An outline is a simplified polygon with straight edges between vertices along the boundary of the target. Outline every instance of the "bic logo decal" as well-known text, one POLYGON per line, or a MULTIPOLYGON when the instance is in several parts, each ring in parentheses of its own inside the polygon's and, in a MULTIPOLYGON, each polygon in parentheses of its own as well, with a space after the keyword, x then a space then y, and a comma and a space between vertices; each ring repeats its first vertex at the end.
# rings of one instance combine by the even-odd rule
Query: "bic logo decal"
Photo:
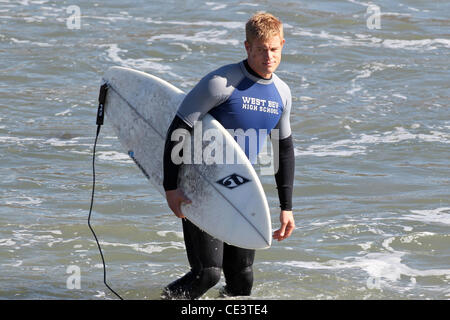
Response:
POLYGON ((237 187, 250 181, 252 181, 239 175, 234 173, 228 176, 217 181, 216 182, 221 185, 229 189, 233 189, 237 187))

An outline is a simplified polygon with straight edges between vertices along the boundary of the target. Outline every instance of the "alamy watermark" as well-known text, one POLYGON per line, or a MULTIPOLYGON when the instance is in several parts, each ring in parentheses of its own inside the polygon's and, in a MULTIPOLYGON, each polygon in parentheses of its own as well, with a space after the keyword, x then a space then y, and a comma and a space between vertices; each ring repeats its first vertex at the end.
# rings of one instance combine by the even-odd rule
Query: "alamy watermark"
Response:
POLYGON ((211 128, 203 130, 203 126, 201 121, 197 121, 193 128, 190 132, 185 129, 175 129, 170 137, 171 141, 177 142, 173 148, 171 154, 171 159, 174 164, 204 164, 208 165, 223 164, 231 165, 236 164, 245 164, 245 158, 244 154, 236 155, 243 151, 252 164, 257 166, 261 175, 272 175, 278 171, 279 138, 279 129, 274 129, 269 132, 265 129, 256 130, 251 128, 246 130, 240 129, 227 129, 228 133, 237 143, 240 147, 241 151, 233 147, 234 143, 223 134, 219 129, 211 128), (267 139, 270 135, 271 139, 267 139))
POLYGON ((79 266, 73 265, 67 266, 66 273, 71 275, 67 277, 66 284, 67 289, 71 290, 76 289, 81 289, 81 270, 79 266))
POLYGON ((75 5, 71 5, 66 8, 66 13, 70 15, 66 20, 66 25, 68 29, 72 30, 74 29, 79 30, 81 27, 81 10, 79 6, 75 5))
POLYGON ((371 30, 376 29, 381 29, 381 12, 380 7, 374 4, 370 4, 367 8, 366 13, 366 15, 369 15, 366 21, 366 24, 367 28, 371 30))

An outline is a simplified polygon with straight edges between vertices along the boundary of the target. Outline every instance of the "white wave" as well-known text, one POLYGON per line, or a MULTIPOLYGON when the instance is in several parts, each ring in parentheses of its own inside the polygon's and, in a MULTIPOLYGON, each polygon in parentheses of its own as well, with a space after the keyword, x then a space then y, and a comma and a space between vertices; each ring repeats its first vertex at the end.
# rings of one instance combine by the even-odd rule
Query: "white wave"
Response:
MULTIPOLYGON (((365 2, 354 0, 347 0, 348 2, 356 4, 367 7, 374 5, 375 4, 371 1, 369 2, 365 2)), ((400 13, 388 12, 384 12, 382 11, 380 12, 381 16, 386 15, 392 15, 407 16, 411 16, 411 14, 400 13)), ((407 9, 416 12, 420 12, 420 11, 424 12, 428 12, 430 11, 426 9, 422 10, 409 6, 407 6, 407 9)), ((405 6, 405 5, 400 3, 399 6, 401 7, 405 6)))
POLYGON ((99 152, 98 153, 98 158, 101 160, 118 162, 123 163, 133 163, 133 161, 127 154, 119 152, 113 151, 101 151, 99 152))
POLYGON ((205 4, 208 6, 212 6, 211 10, 214 11, 223 9, 227 7, 227 5, 225 4, 213 2, 206 2, 205 4))
POLYGON ((47 232, 57 235, 62 235, 62 232, 59 230, 43 230, 39 232, 47 232))
POLYGON ((407 97, 400 94, 392 94, 392 96, 400 99, 407 100, 407 97))
POLYGON ((307 148, 303 150, 299 147, 295 148, 295 156, 307 156, 307 155, 320 157, 327 156, 350 156, 358 154, 365 154, 369 145, 374 145, 386 143, 396 143, 411 140, 416 140, 426 142, 450 143, 450 134, 437 131, 432 131, 428 134, 415 134, 408 131, 402 127, 396 127, 394 132, 390 131, 380 134, 361 134, 357 139, 345 139, 336 141, 329 144, 317 144, 308 146, 307 148))
POLYGON ((128 52, 128 50, 122 49, 116 44, 111 44, 109 45, 102 45, 101 47, 107 46, 108 48, 106 51, 108 59, 120 65, 125 67, 143 70, 150 70, 163 72, 171 70, 171 67, 167 65, 156 62, 163 59, 155 58, 140 58, 136 59, 128 58, 121 58, 119 54, 128 52))
POLYGON ((162 237, 166 237, 169 234, 173 234, 177 237, 181 239, 183 239, 183 234, 182 232, 172 231, 158 231, 157 234, 162 237))
POLYGON ((159 24, 157 25, 166 24, 173 25, 188 26, 211 27, 221 27, 229 29, 242 29, 246 24, 242 22, 232 21, 209 21, 205 20, 197 21, 188 21, 166 20, 155 20, 151 18, 140 18, 136 17, 135 20, 142 20, 148 23, 159 24))
MULTIPOLYGON (((94 297, 99 298, 106 298, 106 293, 103 291, 96 290, 97 294, 95 295, 94 296, 94 297)), ((99 265, 102 269, 103 267, 103 265, 99 265)), ((97 265, 95 266, 96 268, 97 266, 97 265)))
POLYGON ((18 267, 22 265, 23 264, 23 260, 18 260, 14 263, 5 264, 1 264, 1 266, 10 267, 18 267))
POLYGON ((22 143, 27 142, 31 142, 42 141, 42 139, 34 138, 22 138, 11 136, 0 136, 0 143, 13 143, 19 145, 25 145, 22 143))
POLYGON ((315 101, 316 99, 311 97, 305 96, 300 96, 299 99, 300 101, 305 102, 315 101))
POLYGON ((170 241, 172 242, 164 243, 157 243, 135 244, 125 244, 121 243, 101 242, 102 247, 103 246, 124 247, 128 247, 133 249, 134 250, 139 252, 143 252, 148 254, 161 252, 167 249, 183 249, 184 247, 184 243, 180 242, 176 242, 170 241), (166 246, 162 245, 166 244, 166 246))
POLYGON ((0 246, 13 246, 17 243, 16 242, 9 238, 10 239, 0 239, 0 246))
POLYGON ((297 35, 310 37, 315 38, 338 41, 344 44, 350 45, 354 45, 358 43, 350 37, 346 36, 341 36, 333 35, 328 32, 323 30, 319 33, 315 33, 310 31, 299 29, 297 30, 292 32, 292 35, 297 35))
POLYGON ((434 223, 441 224, 450 225, 450 207, 443 207, 439 208, 430 210, 409 210, 412 214, 404 215, 400 218, 406 220, 419 221, 429 223, 434 223))
POLYGON ((260 5, 256 3, 242 2, 243 3, 239 3, 238 5, 243 6, 252 6, 256 7, 260 5))
POLYGON ((32 231, 26 229, 22 230, 13 230, 14 237, 13 235, 12 241, 16 242, 16 248, 27 247, 38 244, 45 244, 50 247, 57 243, 67 243, 73 241, 73 239, 65 240, 62 238, 52 236, 55 235, 60 235, 62 231, 56 230, 49 230, 35 231, 41 233, 51 233, 54 235, 48 234, 38 235, 30 232, 32 231))
POLYGON ((361 34, 357 34, 354 36, 347 36, 335 35, 323 30, 318 33, 317 32, 313 32, 299 28, 290 34, 295 35, 321 39, 331 41, 328 43, 322 43, 317 46, 324 47, 331 45, 346 46, 365 46, 378 48, 381 47, 393 49, 424 50, 434 50, 442 47, 445 48, 450 48, 450 39, 439 38, 433 39, 410 40, 398 39, 382 39, 374 36, 361 34))
POLYGON ((346 0, 349 2, 360 5, 364 6, 368 6, 372 5, 372 2, 365 2, 354 0, 346 0))
POLYGON ((408 13, 389 12, 380 12, 380 17, 386 16, 401 17, 412 17, 412 15, 408 13))
POLYGON ((314 145, 310 146, 305 150, 301 150, 298 146, 294 151, 296 156, 314 156, 318 157, 333 156, 338 156, 347 157, 358 154, 365 154, 366 147, 360 146, 354 146, 342 145, 338 142, 327 145, 314 145), (348 148, 345 150, 338 150, 343 147, 348 148))
POLYGON ((11 37, 10 39, 13 43, 20 44, 29 44, 41 47, 51 47, 54 46, 48 43, 38 42, 27 40, 21 40, 14 38, 11 37))
POLYGON ((55 116, 62 116, 69 115, 70 117, 71 113, 71 108, 67 109, 66 110, 55 114, 55 116))
MULTIPOLYGON (((44 141, 43 142, 44 144, 48 144, 52 146, 58 147, 71 146, 87 146, 91 147, 93 145, 89 143, 80 143, 77 138, 67 140, 63 139, 55 138, 51 138, 44 141)), ((99 146, 101 145, 96 145, 99 146)))
POLYGON ((83 15, 83 19, 93 19, 106 21, 116 23, 114 22, 123 21, 127 21, 134 18, 128 15, 126 16, 95 16, 83 15))
POLYGON ((275 264, 298 268, 318 270, 360 269, 366 272, 370 277, 378 279, 384 279, 391 282, 400 280, 402 275, 412 277, 445 276, 450 276, 450 269, 436 269, 420 270, 412 268, 402 263, 402 258, 407 253, 395 251, 396 252, 378 253, 369 253, 361 257, 347 257, 342 260, 330 260, 326 262, 304 261, 296 261, 278 262, 275 264))
MULTIPOLYGON (((408 9, 412 11, 419 12, 430 12, 430 10, 426 9, 419 9, 409 6, 407 6, 407 10, 408 9)), ((403 6, 401 3, 400 6, 403 6)))
MULTIPOLYGON (((355 72, 357 73, 356 77, 351 80, 351 84, 352 88, 345 93, 352 95, 356 92, 360 91, 362 88, 361 86, 356 84, 357 80, 371 77, 374 72, 385 71, 383 70, 389 69, 393 69, 402 68, 406 65, 386 64, 379 62, 372 62, 362 66, 362 70, 359 70, 355 72)), ((396 97, 397 97, 401 96, 397 94, 396 97)), ((406 97, 402 96, 401 97, 406 99, 406 97)))
POLYGON ((394 143, 403 141, 408 140, 416 139, 416 135, 409 132, 405 129, 401 127, 397 127, 395 132, 388 131, 383 134, 372 134, 374 135, 361 134, 359 139, 356 140, 355 143, 360 144, 371 144, 390 143, 394 143))
POLYGON ((372 246, 373 245, 373 241, 370 241, 363 243, 357 245, 359 246, 365 251, 369 250, 372 246))
POLYGON ((355 78, 351 80, 352 87, 353 88, 345 92, 348 94, 353 95, 357 92, 363 89, 362 88, 362 87, 358 85, 356 85, 356 80, 363 78, 367 78, 371 76, 372 72, 373 71, 367 70, 362 70, 355 78))
POLYGON ((174 45, 182 47, 183 49, 189 52, 192 52, 192 50, 187 44, 179 42, 172 42, 171 45, 174 45))
POLYGON ((409 243, 416 242, 419 244, 421 244, 419 240, 422 238, 432 236, 436 235, 434 234, 436 233, 428 232, 418 232, 416 233, 400 237, 400 242, 405 243, 409 243))
POLYGON ((22 206, 33 205, 37 205, 42 203, 42 200, 39 199, 26 196, 22 197, 15 198, 14 200, 5 201, 5 204, 8 205, 17 205, 22 206))
POLYGON ((43 23, 45 21, 46 17, 44 16, 31 16, 29 17, 25 17, 23 18, 25 22, 31 23, 35 22, 39 23, 43 23))
POLYGON ((239 41, 235 39, 225 39, 227 32, 226 30, 209 30, 203 31, 198 32, 191 36, 183 34, 164 34, 151 37, 148 41, 153 42, 157 40, 163 40, 168 39, 183 42, 181 41, 186 41, 194 43, 210 43, 224 45, 238 45, 239 41))
POLYGON ((407 40, 387 39, 383 40, 382 45, 387 48, 398 49, 418 49, 433 50, 439 47, 450 48, 450 39, 443 39, 439 38, 437 39, 433 39, 411 40, 407 40))

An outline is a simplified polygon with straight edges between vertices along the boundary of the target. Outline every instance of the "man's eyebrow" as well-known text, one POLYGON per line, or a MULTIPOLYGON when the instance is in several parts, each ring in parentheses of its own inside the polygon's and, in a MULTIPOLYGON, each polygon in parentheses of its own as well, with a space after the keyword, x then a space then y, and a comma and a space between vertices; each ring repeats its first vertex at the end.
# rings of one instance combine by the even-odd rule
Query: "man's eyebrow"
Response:
POLYGON ((272 45, 274 46, 270 45, 265 46, 267 45, 260 45, 256 47, 259 48, 269 48, 269 49, 274 48, 278 48, 281 46, 279 45, 272 45))

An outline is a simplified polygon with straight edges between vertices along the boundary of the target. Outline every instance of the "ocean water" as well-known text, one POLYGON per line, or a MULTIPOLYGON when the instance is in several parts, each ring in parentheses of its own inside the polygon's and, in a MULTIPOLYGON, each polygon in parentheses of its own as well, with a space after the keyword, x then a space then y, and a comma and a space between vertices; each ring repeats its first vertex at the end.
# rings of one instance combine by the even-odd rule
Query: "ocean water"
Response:
MULTIPOLYGON (((101 259, 87 222, 92 186, 92 159, 98 91, 102 74, 110 65, 126 66, 156 75, 188 92, 205 73, 223 65, 244 59, 244 25, 249 16, 260 9, 270 12, 284 20, 286 41, 283 58, 277 74, 289 84, 293 96, 292 123, 296 160, 294 203, 296 229, 290 238, 256 254, 253 299, 450 299, 450 120, 449 101, 450 5, 449 1, 387 0, 363 1, 184 1, 94 1, 0 0, 0 294, 0 299, 116 299, 104 285, 101 259), (379 7, 379 26, 374 15, 373 4, 379 7)), ((162 287, 188 271, 180 222, 169 212, 164 198, 155 191, 122 149, 106 119, 97 146, 96 171, 97 182, 92 222, 105 253, 109 285, 125 299, 159 299, 162 287)), ((272 211, 274 229, 278 228, 278 201, 273 177, 263 175, 262 180, 272 211)), ((221 299, 219 292, 223 279, 201 299, 221 299)))

